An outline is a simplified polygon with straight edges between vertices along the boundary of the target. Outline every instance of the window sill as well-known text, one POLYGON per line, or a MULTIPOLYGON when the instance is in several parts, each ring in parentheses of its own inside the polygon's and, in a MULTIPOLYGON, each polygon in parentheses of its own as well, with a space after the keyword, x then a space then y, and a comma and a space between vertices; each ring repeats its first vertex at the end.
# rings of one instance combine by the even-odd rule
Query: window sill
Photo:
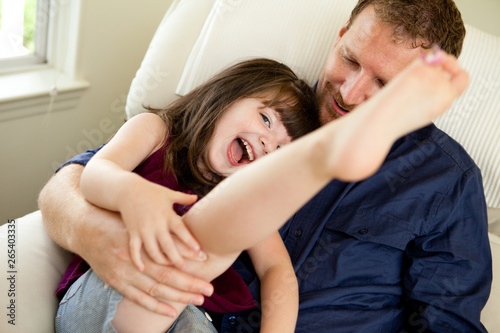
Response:
POLYGON ((4 121, 56 111, 65 110, 73 108, 77 105, 84 90, 91 85, 85 80, 76 80, 64 73, 49 67, 46 67, 41 69, 24 72, 13 73, 0 76, 0 122, 4 121))

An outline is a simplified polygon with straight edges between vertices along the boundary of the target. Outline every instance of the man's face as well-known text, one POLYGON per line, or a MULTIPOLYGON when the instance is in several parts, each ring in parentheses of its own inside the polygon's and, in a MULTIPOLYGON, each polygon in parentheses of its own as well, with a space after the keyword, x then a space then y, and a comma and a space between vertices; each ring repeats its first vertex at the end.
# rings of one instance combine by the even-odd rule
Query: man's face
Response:
POLYGON ((341 30, 332 52, 326 62, 321 73, 316 90, 316 95, 320 105, 320 117, 323 124, 346 114, 379 91, 382 87, 412 61, 422 53, 422 48, 410 48, 407 43, 394 41, 393 34, 393 26, 376 20, 373 6, 369 6, 361 12, 351 25, 348 31, 345 25, 341 30))

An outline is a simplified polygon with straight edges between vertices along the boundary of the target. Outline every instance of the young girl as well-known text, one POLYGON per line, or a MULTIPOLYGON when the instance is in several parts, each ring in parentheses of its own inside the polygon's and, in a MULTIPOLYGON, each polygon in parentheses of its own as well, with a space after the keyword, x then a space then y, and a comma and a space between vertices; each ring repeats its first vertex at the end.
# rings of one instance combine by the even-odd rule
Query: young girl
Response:
MULTIPOLYGON (((145 267, 141 259, 141 249, 159 264, 173 264, 181 268, 186 264, 176 247, 199 252, 200 247, 188 230, 180 217, 198 197, 202 197, 227 176, 299 137, 319 127, 319 121, 314 92, 285 65, 266 59, 255 59, 232 66, 189 94, 181 98, 166 109, 138 115, 129 120, 105 147, 89 162, 81 179, 81 189, 87 200, 103 208, 120 212, 129 232, 131 257, 140 271, 145 267), (175 240, 182 244, 174 245, 175 240)), ((264 326, 284 328, 288 332, 293 332, 298 309, 298 291, 293 269, 287 252, 277 232, 259 245, 259 250, 250 249, 249 254, 262 281, 262 299, 271 299, 271 293, 281 290, 285 296, 280 310, 265 316, 264 326)), ((214 282, 215 295, 205 301, 204 308, 216 312, 234 312, 256 307, 253 299, 242 279, 231 268, 214 282), (219 291, 227 296, 218 296, 219 291)), ((130 330, 130 324, 122 325, 119 306, 113 325, 120 331, 130 330)), ((132 317, 144 324, 136 311, 132 317)), ((176 329, 185 328, 186 324, 176 323, 176 329)), ((148 332, 147 328, 142 326, 140 332, 148 332)))
MULTIPOLYGON (((302 205, 334 178, 346 181, 355 181, 368 177, 377 170, 395 140, 404 134, 426 125, 446 110, 454 99, 466 88, 468 76, 459 66, 454 58, 442 54, 435 58, 419 59, 414 62, 380 92, 347 116, 330 123, 272 154, 255 162, 229 177, 202 199, 181 219, 199 242, 208 259, 204 261, 186 260, 185 272, 211 280, 225 271, 242 251, 251 248, 250 253, 259 253, 261 244, 268 242, 277 229, 302 205)), ((173 320, 145 310, 125 298, 120 304, 113 323, 118 330, 143 331, 143 324, 147 323, 151 331, 163 332, 172 325, 173 320)), ((262 331, 286 331, 287 327, 280 326, 271 328, 264 323, 268 317, 263 313, 262 331)), ((225 150, 228 157, 233 156, 233 143, 225 150)), ((284 303, 275 304, 273 311, 279 311, 284 303)), ((180 304, 171 304, 179 311, 185 307, 180 304)), ((240 156, 240 149, 234 149, 234 155, 240 156)), ((264 283, 261 292, 267 292, 264 283)), ((256 271, 261 270, 257 262, 256 271)))

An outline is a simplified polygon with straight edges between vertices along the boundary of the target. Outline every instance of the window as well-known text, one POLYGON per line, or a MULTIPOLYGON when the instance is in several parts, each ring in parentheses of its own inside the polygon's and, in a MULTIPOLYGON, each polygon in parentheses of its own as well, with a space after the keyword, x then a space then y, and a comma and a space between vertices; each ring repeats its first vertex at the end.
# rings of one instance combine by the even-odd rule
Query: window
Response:
POLYGON ((49 27, 50 0, 0 0, 0 71, 5 72, 36 64, 41 64, 46 62, 47 39, 49 27))
POLYGON ((77 58, 81 9, 81 0, 0 0, 0 29, 17 29, 17 34, 11 34, 9 38, 15 41, 14 45, 18 55, 0 58, 0 122, 55 111, 71 109, 77 105, 84 89, 88 87, 89 83, 77 75, 77 58), (25 13, 31 12, 31 18, 25 18, 25 13), (10 20, 16 21, 11 26, 10 20), (32 13, 36 9, 36 16, 32 13))

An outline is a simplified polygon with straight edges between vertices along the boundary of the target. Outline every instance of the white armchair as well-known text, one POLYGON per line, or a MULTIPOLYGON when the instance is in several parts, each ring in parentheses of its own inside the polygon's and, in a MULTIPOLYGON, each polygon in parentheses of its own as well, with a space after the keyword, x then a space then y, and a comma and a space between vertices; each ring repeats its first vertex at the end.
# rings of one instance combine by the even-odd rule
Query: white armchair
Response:
MULTIPOLYGON (((126 110, 129 117, 143 111, 142 105, 161 107, 173 101, 177 95, 185 93, 226 65, 249 56, 266 56, 282 61, 290 66, 309 83, 314 83, 339 29, 344 24, 356 0, 315 0, 313 7, 309 1, 299 0, 276 1, 260 0, 245 1, 237 0, 175 0, 158 29, 133 82, 128 97, 126 110), (283 12, 278 23, 274 18, 277 11, 283 12)), ((500 37, 490 35, 468 25, 468 32, 460 60, 472 77, 470 88, 453 106, 449 112, 436 123, 464 146, 482 170, 488 207, 490 229, 490 242, 493 254, 494 276, 500 276, 500 130, 500 63, 500 37)), ((0 305, 3 310, 0 322, 0 332, 53 332, 57 302, 54 292, 71 256, 52 242, 44 231, 40 212, 36 211, 0 227, 0 262, 4 267, 5 276, 0 279, 0 305), (15 234, 15 263, 9 261, 7 248, 15 234), (8 321, 14 320, 15 326, 8 321)), ((500 308, 500 282, 495 278, 489 302, 482 313, 482 322, 490 332, 500 332, 500 323, 497 318, 500 308)))

